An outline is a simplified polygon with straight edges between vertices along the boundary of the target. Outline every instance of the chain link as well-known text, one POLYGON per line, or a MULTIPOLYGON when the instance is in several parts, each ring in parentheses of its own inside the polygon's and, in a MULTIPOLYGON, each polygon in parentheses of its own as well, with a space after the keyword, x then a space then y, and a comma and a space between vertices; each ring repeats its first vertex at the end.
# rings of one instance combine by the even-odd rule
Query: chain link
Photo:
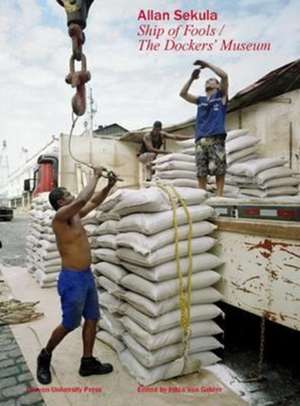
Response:
MULTIPOLYGON (((72 40, 72 53, 69 64, 69 72, 65 79, 66 83, 72 86, 72 88, 76 88, 76 92, 72 99, 72 111, 77 116, 81 116, 85 114, 86 108, 86 90, 85 86, 87 82, 91 80, 91 75, 87 68, 87 61, 82 49, 85 42, 85 36, 83 30, 85 24, 76 21, 69 23, 68 33, 72 40), (81 62, 81 67, 79 70, 75 70, 75 61, 81 62)), ((63 6, 68 14, 78 12, 81 8, 81 2, 74 0, 57 0, 59 4, 63 6)))
POLYGON ((264 360, 265 348, 265 342, 266 322, 266 316, 265 312, 264 312, 261 318, 260 346, 259 355, 258 366, 257 371, 257 375, 258 379, 261 379, 262 377, 263 364, 264 360))
POLYGON ((86 57, 82 51, 82 46, 85 41, 85 37, 82 28, 79 24, 72 23, 69 27, 69 34, 72 40, 72 55, 70 59, 70 68, 69 73, 66 77, 66 82, 72 86, 72 88, 76 88, 76 92, 72 99, 72 105, 73 113, 78 116, 84 115, 86 108, 86 91, 85 84, 91 79, 91 75, 87 68, 87 62, 86 57), (77 71, 75 69, 75 60, 80 61, 81 63, 81 69, 77 71))

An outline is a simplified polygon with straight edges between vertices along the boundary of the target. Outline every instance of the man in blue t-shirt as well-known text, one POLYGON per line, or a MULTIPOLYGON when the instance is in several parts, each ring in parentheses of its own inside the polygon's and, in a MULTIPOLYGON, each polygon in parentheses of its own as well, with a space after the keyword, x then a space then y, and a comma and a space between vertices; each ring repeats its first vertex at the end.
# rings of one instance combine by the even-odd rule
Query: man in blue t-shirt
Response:
POLYGON ((217 196, 223 196, 226 170, 226 159, 225 144, 226 134, 225 125, 226 111, 228 99, 228 76, 223 70, 209 63, 202 60, 197 60, 194 64, 200 67, 194 70, 190 78, 180 92, 180 96, 187 101, 197 105, 196 131, 195 135, 196 157, 197 175, 200 188, 206 189, 207 183, 207 176, 212 175, 216 176, 217 196), (220 81, 215 78, 208 79, 205 83, 205 88, 206 96, 202 96, 196 97, 188 92, 193 82, 199 78, 200 71, 205 68, 209 68, 222 79, 220 81))

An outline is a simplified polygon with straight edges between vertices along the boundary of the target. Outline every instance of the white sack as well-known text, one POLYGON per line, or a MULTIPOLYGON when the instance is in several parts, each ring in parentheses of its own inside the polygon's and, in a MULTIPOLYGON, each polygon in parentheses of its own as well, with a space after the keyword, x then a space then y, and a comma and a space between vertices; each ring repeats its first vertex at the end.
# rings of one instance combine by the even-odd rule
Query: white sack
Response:
MULTIPOLYGON (((118 232, 125 232, 129 231, 140 232, 146 235, 151 235, 167 229, 171 228, 173 224, 173 213, 170 209, 170 211, 158 213, 133 214, 128 216, 121 219, 117 226, 118 232)), ((201 221, 210 217, 214 214, 214 208, 204 205, 199 206, 193 206, 189 207, 189 211, 191 218, 193 222, 201 221)), ((177 221, 179 225, 187 224, 187 219, 183 208, 177 208, 177 221)))
POLYGON ((259 173, 256 178, 258 184, 261 185, 268 181, 272 179, 287 177, 290 177, 296 173, 291 169, 286 167, 280 166, 279 167, 275 167, 270 169, 265 170, 259 173))
MULTIPOLYGON (((124 262, 122 264, 127 270, 144 278, 150 281, 157 282, 165 281, 170 279, 174 279, 177 277, 176 268, 176 261, 170 261, 172 262, 165 263, 152 268, 147 268, 124 262)), ((192 272, 195 273, 205 270, 217 268, 224 263, 220 258, 213 254, 209 253, 204 253, 193 256, 192 272)), ((188 257, 180 258, 181 270, 183 275, 187 275, 188 269, 188 265, 189 261, 188 257)))
MULTIPOLYGON (((180 179, 167 179, 169 180, 164 179, 164 183, 167 184, 171 185, 175 187, 193 188, 194 189, 201 190, 199 187, 198 181, 195 180, 182 178, 183 179, 178 178, 180 179)), ((152 182, 152 184, 155 184, 155 182, 152 182)))
POLYGON ((119 215, 115 213, 113 214, 110 212, 104 212, 98 211, 96 216, 99 224, 101 224, 107 221, 114 220, 114 221, 118 221, 120 218, 120 216, 119 215))
MULTIPOLYGON (((133 213, 147 213, 160 212, 171 209, 171 204, 168 195, 160 187, 153 187, 146 189, 139 189, 130 194, 126 195, 126 198, 117 204, 111 212, 117 212, 121 217, 133 213)), ((177 188, 176 190, 187 205, 201 204, 207 197, 207 193, 203 190, 191 190, 187 188, 177 188)))
MULTIPOLYGON (((152 368, 166 363, 174 360, 178 358, 183 357, 184 353, 184 347, 183 343, 179 343, 170 345, 154 351, 148 351, 133 338, 129 334, 125 334, 123 338, 125 344, 133 355, 144 367, 148 368, 152 368)), ((221 343, 214 337, 195 337, 190 340, 189 345, 189 349, 188 354, 196 353, 201 352, 215 350, 223 347, 221 343)))
POLYGON ((253 189, 244 188, 240 188, 240 192, 245 195, 263 198, 274 196, 280 196, 297 195, 298 193, 298 188, 291 186, 285 186, 281 187, 277 187, 271 188, 265 190, 253 189))
POLYGON ((110 347, 118 353, 125 350, 126 347, 125 346, 122 342, 122 341, 117 339, 107 332, 105 331, 99 331, 98 333, 97 331, 96 338, 99 340, 110 347))
POLYGON ((123 189, 119 189, 107 197, 103 203, 101 204, 100 209, 101 212, 104 212, 112 210, 114 206, 124 198, 126 193, 127 193, 128 189, 124 190, 123 189))
POLYGON ((120 265, 120 259, 117 257, 116 252, 116 251, 111 249, 105 248, 99 248, 94 251, 94 256, 95 254, 96 258, 100 260, 100 261, 107 262, 115 264, 120 265))
POLYGON ((226 153, 229 154, 251 147, 252 147, 258 143, 259 143, 259 139, 253 136, 249 135, 243 135, 243 136, 235 138, 231 140, 227 139, 226 146, 226 153))
POLYGON ((118 221, 114 220, 110 220, 103 222, 97 229, 97 235, 99 236, 109 234, 113 234, 113 235, 117 234, 117 227, 118 221))
MULTIPOLYGON (((121 318, 121 321, 126 330, 130 333, 131 336, 148 350, 151 351, 156 350, 163 347, 177 343, 181 341, 183 337, 183 331, 181 326, 170 329, 159 333, 154 335, 149 333, 142 328, 129 317, 125 316, 121 318)), ((222 329, 213 321, 211 320, 209 321, 203 321, 199 322, 191 323, 191 337, 207 336, 211 336, 216 335, 223 333, 222 329)))
POLYGON ((161 190, 152 186, 151 188, 135 190, 130 190, 130 193, 126 193, 124 197, 121 201, 116 204, 112 210, 113 213, 116 213, 122 216, 132 213, 158 212, 168 210, 170 207, 168 196, 161 190))
POLYGON ((100 308, 103 306, 104 307, 111 313, 123 313, 124 305, 124 304, 120 299, 105 291, 105 292, 98 295, 99 296, 100 308))
MULTIPOLYGON (((155 302, 149 299, 144 296, 138 294, 131 291, 127 291, 123 296, 122 299, 138 310, 147 315, 151 317, 157 317, 174 310, 179 308, 179 302, 178 293, 174 296, 161 301, 155 302)), ((211 287, 196 290, 192 290, 191 299, 191 304, 210 304, 218 302, 222 299, 222 295, 215 289, 211 287)))
MULTIPOLYGON (((117 247, 119 248, 123 247, 132 249, 134 251, 143 255, 148 255, 165 246, 174 242, 174 229, 169 229, 156 234, 151 236, 145 236, 144 234, 133 232, 125 233, 121 233, 117 235, 116 242, 117 247)), ((198 237, 207 235, 213 232, 217 227, 213 224, 206 221, 201 222, 193 223, 192 232, 192 237, 198 237)), ((178 228, 179 241, 184 240, 188 238, 189 232, 189 225, 183 225, 178 228)))
POLYGON ((183 153, 194 157, 195 155, 195 146, 187 148, 186 148, 182 151, 183 153))
POLYGON ((58 273, 45 274, 43 271, 39 270, 37 270, 36 272, 35 270, 34 276, 38 282, 45 283, 51 283, 55 282, 56 283, 58 277, 58 273))
POLYGON ((143 385, 149 385, 162 380, 166 380, 191 373, 200 371, 200 366, 206 366, 211 365, 221 360, 211 352, 203 352, 195 354, 185 362, 181 359, 150 369, 143 367, 134 357, 128 349, 120 353, 120 360, 122 364, 127 370, 129 374, 136 378, 139 383, 143 385))
POLYGON ((232 140, 238 137, 241 137, 246 135, 250 132, 249 131, 248 129, 234 129, 236 130, 231 130, 227 132, 226 142, 227 140, 227 142, 232 140))
POLYGON ((155 166, 155 170, 160 172, 164 171, 177 170, 190 171, 194 173, 196 172, 196 165, 194 162, 176 161, 168 161, 166 162, 155 166))
POLYGON ((102 275, 108 278, 114 282, 119 283, 128 273, 124 268, 118 265, 113 264, 106 262, 100 262, 93 266, 96 275, 98 276, 102 275))
POLYGON ((98 323, 100 327, 100 328, 105 330, 115 337, 118 338, 122 338, 123 334, 125 333, 125 329, 118 317, 111 314, 109 312, 102 309, 101 313, 101 317, 98 323))
POLYGON ((41 248, 46 251, 48 252, 52 252, 57 251, 57 244, 55 243, 44 240, 41 240, 40 243, 41 248))
POLYGON ((236 162, 237 164, 238 162, 236 161, 246 160, 244 161, 249 161, 250 159, 256 151, 257 149, 256 145, 255 147, 251 147, 247 148, 228 154, 227 154, 226 158, 228 166, 229 165, 231 165, 236 162))
MULTIPOLYGON (((121 280, 121 285, 126 288, 130 290, 148 298, 154 301, 161 301, 169 298, 173 296, 178 295, 179 285, 177 278, 172 280, 157 283, 148 281, 138 276, 133 274, 129 274, 121 280)), ((220 280, 220 274, 216 272, 212 271, 203 271, 192 275, 192 290, 197 290, 206 288, 213 285, 220 280)), ((187 287, 188 277, 183 277, 183 285, 187 287)))
POLYGON ((117 284, 113 282, 109 279, 103 276, 101 276, 96 278, 97 282, 98 285, 103 288, 109 293, 117 297, 122 297, 125 293, 126 291, 123 289, 117 284))
POLYGON ((88 224, 84 226, 84 228, 86 231, 88 236, 93 236, 98 235, 98 226, 93 224, 88 224))
POLYGON ((158 158, 152 162, 156 165, 171 161, 179 161, 190 162, 194 163, 195 161, 194 157, 186 155, 187 154, 181 153, 171 153, 158 158))
POLYGON ((277 178, 271 179, 260 185, 260 188, 264 189, 275 188, 285 186, 298 186, 300 183, 300 179, 295 178, 297 177, 292 177, 288 176, 288 177, 277 178))
POLYGON ((107 235, 97 236, 96 239, 97 247, 109 248, 114 250, 117 248, 116 241, 116 235, 110 234, 105 234, 107 235))
POLYGON ((181 179, 179 178, 187 179, 197 180, 196 174, 196 172, 188 170, 175 170, 161 171, 157 170, 156 172, 156 176, 161 179, 181 179))
MULTIPOLYGON (((180 326, 180 310, 175 310, 158 317, 154 318, 148 316, 137 310, 128 304, 124 304, 124 314, 130 317, 134 321, 151 334, 156 334, 163 331, 168 330, 172 328, 180 326)), ((204 321, 211 320, 223 314, 220 308, 213 304, 201 304, 199 305, 192 305, 190 309, 191 317, 191 323, 200 321, 204 321)))
POLYGON ((234 164, 228 168, 228 172, 235 175, 242 176, 247 176, 252 177, 263 171, 274 167, 283 166, 286 162, 285 160, 276 158, 261 158, 259 159, 253 160, 242 163, 238 163, 234 164))
MULTIPOLYGON (((119 259, 123 261, 150 268, 174 260, 176 256, 175 251, 175 247, 174 242, 146 256, 140 254, 128 248, 118 248, 116 252, 119 259)), ((217 242, 214 238, 206 236, 202 237, 194 238, 191 241, 191 247, 192 255, 203 253, 209 250, 214 247, 217 242)), ((187 239, 183 241, 179 241, 178 245, 179 257, 184 257, 188 255, 188 244, 187 239)))

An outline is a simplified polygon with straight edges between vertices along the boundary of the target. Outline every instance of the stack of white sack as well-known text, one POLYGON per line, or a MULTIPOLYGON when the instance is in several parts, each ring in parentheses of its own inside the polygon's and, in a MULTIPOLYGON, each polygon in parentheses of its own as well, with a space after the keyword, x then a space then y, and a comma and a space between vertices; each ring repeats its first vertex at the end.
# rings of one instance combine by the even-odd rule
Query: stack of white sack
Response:
MULTIPOLYGON (((195 157, 191 155, 180 152, 178 153, 173 153, 158 157, 155 161, 153 161, 155 173, 155 179, 159 179, 163 181, 168 184, 178 187, 198 188, 198 183, 196 174, 197 172, 196 170, 195 157)), ((184 144, 188 141, 183 141, 184 144)))
POLYGON ((32 203, 32 208, 29 213, 30 217, 30 223, 26 240, 27 261, 28 271, 32 273, 34 277, 42 288, 54 287, 57 283, 57 278, 61 265, 61 260, 57 248, 55 236, 52 229, 52 220, 55 213, 48 202, 48 193, 45 193, 34 199, 32 203))
POLYGON ((96 216, 97 224, 91 224, 88 228, 92 253, 93 270, 95 274, 99 297, 101 318, 98 324, 97 338, 118 352, 123 351, 125 347, 122 341, 122 336, 124 333, 124 329, 120 321, 122 307, 124 303, 121 298, 123 291, 119 284, 120 279, 128 273, 121 265, 119 260, 116 255, 116 244, 117 226, 120 216, 115 214, 111 214, 110 210, 120 198, 122 193, 118 191, 107 198, 97 211, 96 216))
POLYGON ((295 171, 284 166, 286 161, 276 158, 260 158, 241 163, 237 163, 228 168, 228 174, 225 181, 233 186, 238 186, 240 191, 240 196, 248 196, 260 198, 268 198, 280 196, 294 196, 299 193, 298 188, 300 180, 295 171))
MULTIPOLYGON (((32 203, 32 208, 29 214, 31 219, 28 231, 26 251, 27 249, 27 257, 28 271, 32 273, 34 277, 42 288, 46 288, 56 286, 58 275, 61 269, 61 258, 57 247, 56 240, 52 227, 52 220, 55 214, 48 201, 48 193, 45 193, 34 199, 32 203)), ((95 212, 88 214, 82 222, 87 232, 91 245, 93 243, 93 236, 98 223, 95 212)))
MULTIPOLYGON (((249 133, 249 130, 245 129, 239 129, 233 130, 227 132, 225 144, 226 152, 226 158, 228 166, 229 166, 236 162, 242 162, 251 159, 257 158, 257 144, 259 143, 259 139, 249 133)), ((195 141, 193 139, 180 142, 177 144, 182 147, 182 152, 191 156, 195 156, 195 141)))
MULTIPOLYGON (((109 288, 113 298, 109 306, 124 315, 120 320, 124 330, 114 324, 127 348, 119 352, 120 360, 130 373, 142 384, 148 385, 157 381, 198 371, 200 367, 217 363, 220 359, 213 351, 223 347, 215 336, 222 333, 221 329, 213 320, 223 313, 215 304, 221 299, 221 295, 213 286, 221 277, 215 269, 221 265, 221 260, 208 251, 216 245, 216 240, 209 235, 217 228, 207 220, 215 213, 212 208, 203 204, 207 196, 206 192, 199 189, 183 188, 176 188, 186 203, 192 220, 191 249, 192 256, 191 333, 188 358, 184 360, 183 330, 180 325, 181 312, 179 305, 179 283, 176 268, 173 220, 174 216, 167 194, 157 187, 135 191, 120 191, 119 201, 116 196, 114 207, 110 207, 110 215, 120 215, 121 219, 117 224, 116 257, 112 256, 116 269, 114 278, 108 266, 103 265, 98 271, 104 276, 100 286, 109 288), (122 276, 124 267, 128 272, 122 276)), ((189 227, 184 209, 177 207, 177 216, 179 241, 178 245, 183 282, 186 287, 189 261, 188 250, 189 227)), ((101 294, 100 298, 102 306, 106 307, 101 294)))
MULTIPOLYGON (((155 177, 163 180, 175 186, 182 186, 198 188, 197 173, 195 158, 195 142, 193 138, 185 141, 179 141, 177 144, 182 148, 179 153, 167 155, 159 158, 154 161, 155 177)), ((236 162, 240 162, 257 157, 257 145, 260 141, 255 137, 250 135, 247 129, 228 131, 226 139, 226 156, 228 167, 236 162)), ((235 185, 226 184, 224 190, 224 195, 230 197, 239 197, 239 187, 235 185)), ((209 190, 213 192, 216 188, 215 181, 215 177, 209 177, 209 190)))
MULTIPOLYGON (((250 135, 248 130, 242 129, 228 131, 225 144, 226 150, 226 156, 228 167, 225 182, 224 197, 246 197, 267 198, 283 196, 293 196, 298 194, 299 177, 294 171, 284 166, 286 162, 284 160, 275 158, 260 158, 257 153, 257 148, 259 141, 256 137, 250 135)), ((193 140, 187 140, 178 144, 184 147, 182 152, 191 156, 195 156, 195 148, 193 140)), ((215 177, 209 177, 209 183, 213 191, 215 188, 215 177)))
MULTIPOLYGON (((158 158, 154 161, 155 177, 156 180, 161 180, 165 183, 177 187, 199 188, 199 184, 197 178, 197 172, 194 155, 182 153, 174 153, 166 155, 163 157, 158 158)), ((224 195, 228 197, 237 197, 239 194, 239 189, 237 186, 225 185, 224 195)), ((216 189, 215 184, 215 178, 211 177, 209 180, 208 190, 213 191, 216 189)), ((150 184, 154 185, 155 181, 150 184)))

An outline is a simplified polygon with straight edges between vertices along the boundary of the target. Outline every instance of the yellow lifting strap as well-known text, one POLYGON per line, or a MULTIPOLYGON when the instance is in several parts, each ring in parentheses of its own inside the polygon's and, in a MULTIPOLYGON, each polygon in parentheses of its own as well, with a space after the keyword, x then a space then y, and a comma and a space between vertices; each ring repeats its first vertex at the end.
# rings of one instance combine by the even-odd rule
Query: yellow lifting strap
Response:
POLYGON ((181 317, 180 323, 183 330, 184 358, 188 357, 189 343, 191 334, 190 321, 191 294, 192 290, 192 267, 193 263, 192 248, 192 236, 193 232, 192 225, 192 220, 186 202, 172 185, 163 184, 162 182, 158 181, 156 183, 158 187, 166 193, 170 201, 173 213, 174 240, 175 246, 176 269, 179 285, 179 301, 181 317), (177 206, 178 202, 181 205, 185 213, 189 228, 188 235, 188 273, 187 286, 184 286, 180 260, 179 245, 179 234, 177 216, 177 206))

